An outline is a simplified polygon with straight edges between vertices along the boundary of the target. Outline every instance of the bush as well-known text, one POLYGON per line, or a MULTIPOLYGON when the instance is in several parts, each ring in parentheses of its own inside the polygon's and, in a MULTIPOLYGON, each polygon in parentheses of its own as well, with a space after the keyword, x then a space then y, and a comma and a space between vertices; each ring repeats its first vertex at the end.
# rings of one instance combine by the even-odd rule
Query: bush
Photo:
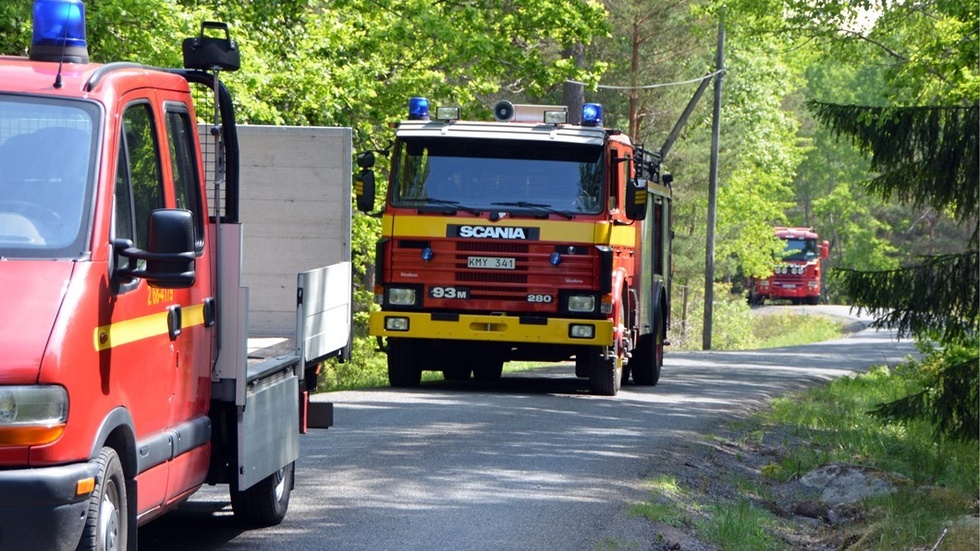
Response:
POLYGON ((871 413, 882 418, 905 423, 918 419, 928 420, 934 427, 936 439, 947 438, 954 440, 967 441, 980 439, 980 340, 973 339, 962 344, 952 344, 942 347, 923 345, 924 358, 919 362, 911 361, 904 371, 914 391, 903 397, 877 406, 871 413))

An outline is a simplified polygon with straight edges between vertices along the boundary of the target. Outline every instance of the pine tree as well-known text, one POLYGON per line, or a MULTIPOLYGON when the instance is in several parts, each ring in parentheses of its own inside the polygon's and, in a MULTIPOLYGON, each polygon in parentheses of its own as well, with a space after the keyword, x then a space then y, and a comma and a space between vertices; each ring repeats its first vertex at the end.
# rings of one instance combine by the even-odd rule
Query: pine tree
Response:
MULTIPOLYGON (((922 390, 876 408, 875 414, 896 420, 928 419, 937 427, 937 434, 956 439, 980 439, 980 389, 980 351, 978 347, 978 307, 980 303, 978 230, 975 226, 969 244, 961 254, 920 257, 915 264, 888 271, 834 270, 833 278, 855 307, 875 313, 877 327, 894 327, 902 338, 911 336, 938 344, 931 359, 939 358, 938 364, 923 370, 925 378, 922 390)), ((917 207, 926 206, 950 213, 960 224, 977 223, 977 200, 980 189, 980 107, 867 107, 811 102, 809 106, 819 120, 831 127, 838 135, 848 137, 871 158, 871 168, 876 175, 865 185, 869 191, 885 200, 898 200, 917 207)))

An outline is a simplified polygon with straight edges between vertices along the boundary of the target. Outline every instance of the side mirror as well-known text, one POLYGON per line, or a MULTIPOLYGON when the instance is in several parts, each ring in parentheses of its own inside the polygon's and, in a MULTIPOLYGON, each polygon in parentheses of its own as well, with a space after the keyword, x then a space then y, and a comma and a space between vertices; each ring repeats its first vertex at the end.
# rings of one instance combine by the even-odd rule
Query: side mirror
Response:
POLYGON ((134 247, 129 240, 117 240, 113 243, 117 250, 117 254, 130 260, 126 267, 121 267, 117 272, 120 276, 128 277, 145 278, 150 286, 169 289, 191 287, 196 279, 195 264, 196 260, 193 218, 193 212, 182 209, 158 209, 150 212, 148 236, 148 252, 134 247), (145 267, 141 269, 137 268, 135 260, 146 260, 145 267))
POLYGON ((829 256, 830 245, 829 241, 825 240, 820 245, 820 255, 821 259, 827 259, 829 256))
POLYGON ((646 218, 647 204, 647 180, 643 179, 630 179, 626 186, 625 209, 626 216, 631 220, 642 220, 646 218))
POLYGON ((375 163, 374 151, 366 151, 357 155, 356 163, 361 170, 355 179, 355 194, 358 211, 368 213, 374 210, 375 196, 375 181, 372 169, 375 163))
POLYGON ((355 193, 357 208, 362 212, 368 213, 374 210, 375 196, 375 182, 373 170, 363 168, 357 176, 355 182, 355 193))

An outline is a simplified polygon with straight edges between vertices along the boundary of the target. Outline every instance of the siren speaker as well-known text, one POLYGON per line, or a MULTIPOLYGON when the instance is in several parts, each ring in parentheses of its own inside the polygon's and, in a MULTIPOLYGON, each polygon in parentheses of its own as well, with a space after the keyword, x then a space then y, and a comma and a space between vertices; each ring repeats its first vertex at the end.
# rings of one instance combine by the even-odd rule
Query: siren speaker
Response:
POLYGON ((506 100, 501 100, 494 106, 494 116, 497 121, 510 121, 515 115, 515 109, 512 103, 506 100))

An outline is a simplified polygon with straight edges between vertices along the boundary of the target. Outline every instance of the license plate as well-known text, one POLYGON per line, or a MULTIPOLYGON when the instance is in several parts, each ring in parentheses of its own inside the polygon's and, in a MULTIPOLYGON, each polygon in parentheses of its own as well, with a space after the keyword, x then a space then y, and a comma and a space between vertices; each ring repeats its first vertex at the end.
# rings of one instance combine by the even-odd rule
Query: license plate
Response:
POLYGON ((491 257, 486 257, 470 256, 467 260, 467 268, 497 269, 515 270, 516 266, 515 258, 491 257))
POLYGON ((795 289, 797 285, 793 284, 783 284, 783 288, 788 289, 795 289))

